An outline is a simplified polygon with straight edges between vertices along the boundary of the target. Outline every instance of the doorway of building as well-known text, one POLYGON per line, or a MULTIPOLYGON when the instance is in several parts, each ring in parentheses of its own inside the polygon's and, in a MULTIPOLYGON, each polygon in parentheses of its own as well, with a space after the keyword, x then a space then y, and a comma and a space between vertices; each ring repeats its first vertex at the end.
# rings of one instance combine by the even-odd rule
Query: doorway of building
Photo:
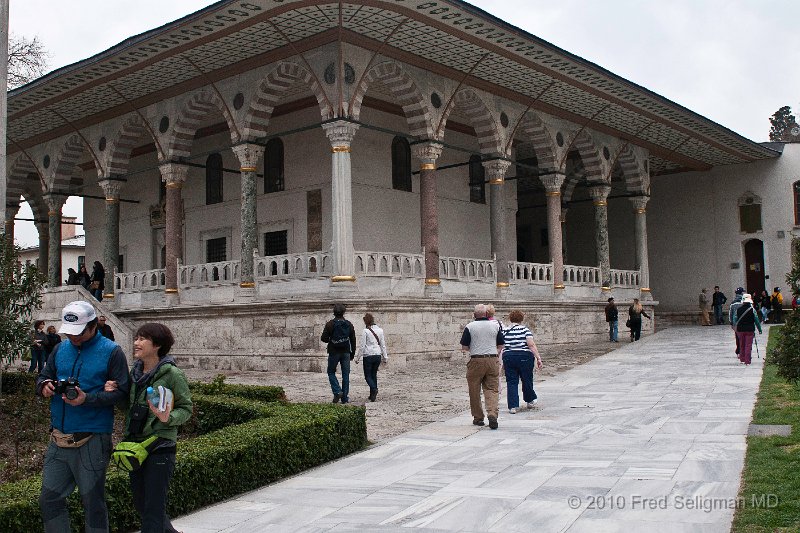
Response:
POLYGON ((746 273, 746 288, 749 294, 755 293, 759 294, 765 289, 764 264, 764 257, 763 242, 758 239, 751 239, 744 244, 745 263, 746 273))

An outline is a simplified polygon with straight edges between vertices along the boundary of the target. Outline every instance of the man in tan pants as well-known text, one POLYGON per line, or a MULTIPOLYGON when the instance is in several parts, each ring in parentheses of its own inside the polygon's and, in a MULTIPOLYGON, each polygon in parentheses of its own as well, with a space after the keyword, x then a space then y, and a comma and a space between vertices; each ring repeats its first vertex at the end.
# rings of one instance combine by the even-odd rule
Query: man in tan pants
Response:
POLYGON ((460 341, 462 352, 470 356, 467 366, 467 378, 473 425, 484 426, 484 413, 481 403, 480 393, 483 388, 490 429, 497 429, 498 406, 499 360, 498 356, 504 346, 503 335, 498 322, 488 320, 486 306, 482 304, 477 304, 474 310, 474 320, 465 327, 460 341))

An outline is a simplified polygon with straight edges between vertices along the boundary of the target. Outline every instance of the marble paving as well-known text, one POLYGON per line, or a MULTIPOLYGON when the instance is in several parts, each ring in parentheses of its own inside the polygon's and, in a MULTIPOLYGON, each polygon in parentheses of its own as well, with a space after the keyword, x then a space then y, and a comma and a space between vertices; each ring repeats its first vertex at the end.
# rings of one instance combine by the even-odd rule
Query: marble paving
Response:
POLYGON ((670 328, 537 384, 541 407, 512 415, 502 408, 498 431, 472 426, 469 412, 445 422, 430 424, 340 460, 175 520, 175 527, 187 533, 236 532, 469 532, 537 533, 558 532, 729 532, 732 522, 746 447, 746 438, 762 370, 766 334, 761 337, 761 359, 754 357, 751 367, 740 365, 734 354, 733 334, 728 326, 670 328))

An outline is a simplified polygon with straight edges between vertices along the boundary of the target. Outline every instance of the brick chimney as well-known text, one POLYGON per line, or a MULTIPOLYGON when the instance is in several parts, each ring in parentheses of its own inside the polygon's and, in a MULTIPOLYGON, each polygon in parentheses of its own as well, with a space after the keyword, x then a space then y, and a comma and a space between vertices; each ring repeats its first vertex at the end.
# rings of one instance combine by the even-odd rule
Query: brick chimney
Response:
POLYGON ((77 220, 77 217, 62 217, 61 231, 61 235, 62 241, 75 237, 76 233, 76 224, 73 223, 77 220))

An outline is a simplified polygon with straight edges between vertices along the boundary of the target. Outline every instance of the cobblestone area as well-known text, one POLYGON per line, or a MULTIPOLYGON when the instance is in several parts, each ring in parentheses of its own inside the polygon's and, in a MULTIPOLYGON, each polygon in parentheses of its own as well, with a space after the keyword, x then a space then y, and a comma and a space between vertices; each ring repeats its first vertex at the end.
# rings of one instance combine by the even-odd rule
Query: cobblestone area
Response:
MULTIPOLYGON (((409 362, 405 368, 392 368, 390 350, 390 362, 379 369, 379 393, 376 403, 366 401, 369 391, 364 379, 361 365, 352 364, 350 397, 353 404, 366 405, 367 413, 368 437, 372 442, 380 442, 430 422, 443 421, 469 409, 465 372, 465 359, 446 361, 409 362)), ((291 402, 328 402, 332 398, 326 374, 303 372, 245 372, 225 371, 229 383, 276 385, 283 387, 291 402)), ((536 377, 537 384, 558 373, 607 353, 620 345, 602 341, 589 344, 575 344, 546 347, 541 352, 545 368, 536 377)), ((221 371, 206 371, 199 369, 186 369, 189 379, 206 381, 212 379, 221 371)), ((505 383, 502 379, 501 406, 505 403, 505 383)), ((539 402, 546 402, 548 398, 542 397, 539 402)))

